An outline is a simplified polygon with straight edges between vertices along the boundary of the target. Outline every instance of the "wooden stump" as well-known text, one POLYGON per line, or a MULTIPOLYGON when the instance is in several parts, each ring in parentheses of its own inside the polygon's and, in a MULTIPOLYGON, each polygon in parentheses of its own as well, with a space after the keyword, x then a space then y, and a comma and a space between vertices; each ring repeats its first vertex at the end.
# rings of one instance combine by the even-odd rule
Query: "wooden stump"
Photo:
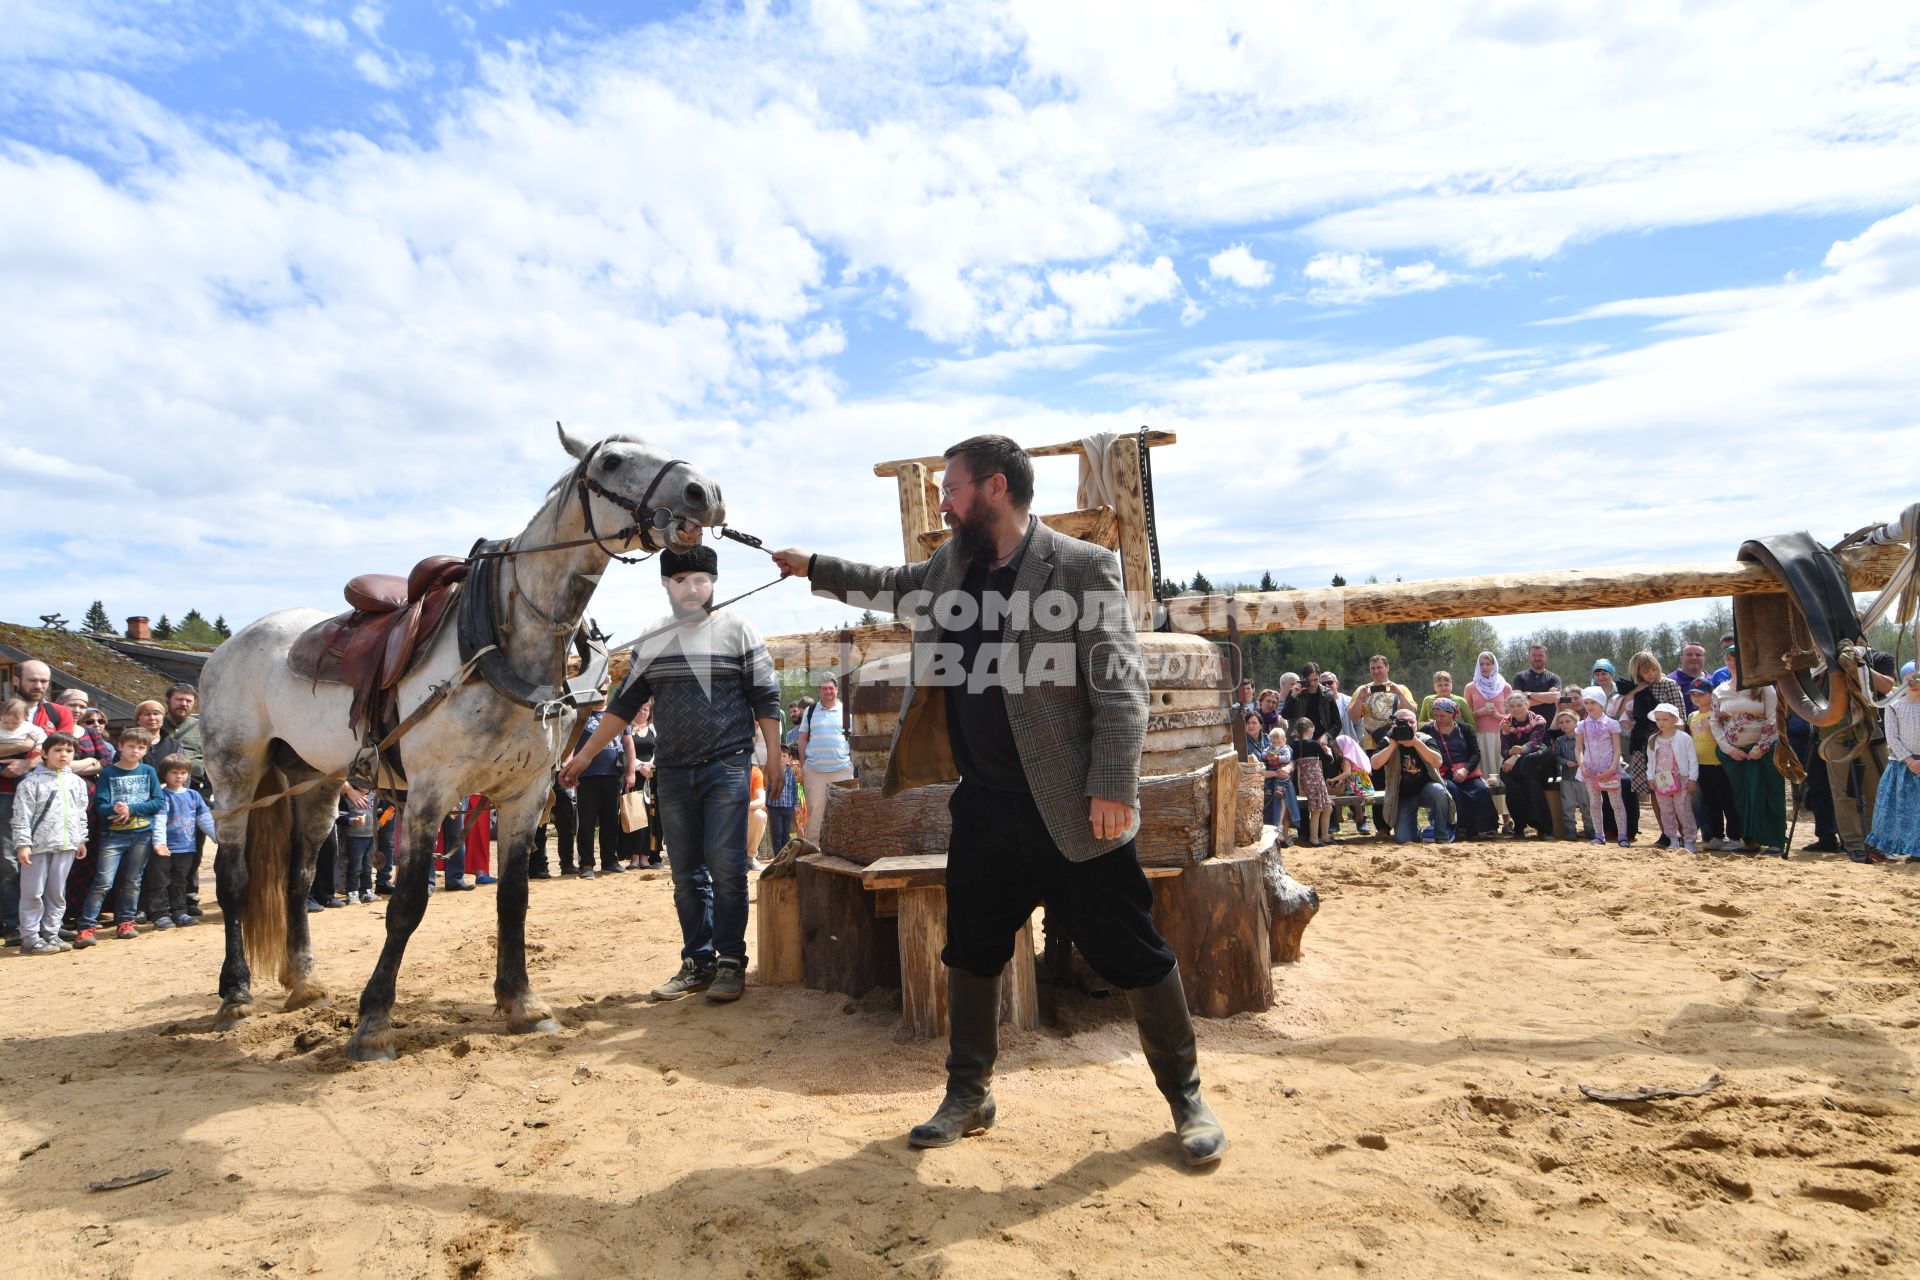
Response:
POLYGON ((863 886, 860 866, 823 853, 802 858, 798 865, 799 920, 805 986, 859 997, 877 985, 891 985, 899 979, 898 937, 893 926, 877 917, 873 895, 863 886))
POLYGON ((1178 959, 1189 1006, 1197 1014, 1214 1018, 1270 1008, 1273 1000, 1269 930, 1270 919, 1261 850, 1247 847, 1188 867, 1177 874, 1153 876, 1153 919, 1178 959))
POLYGON ((1297 881, 1285 872, 1276 834, 1271 826, 1265 830, 1269 836, 1260 852, 1269 916, 1270 959, 1277 963, 1294 963, 1302 955, 1304 932, 1319 909, 1320 901, 1316 890, 1297 881))
POLYGON ((792 875, 769 879, 763 876, 756 881, 757 899, 755 906, 757 929, 757 979, 763 986, 803 982, 804 974, 798 879, 792 875))

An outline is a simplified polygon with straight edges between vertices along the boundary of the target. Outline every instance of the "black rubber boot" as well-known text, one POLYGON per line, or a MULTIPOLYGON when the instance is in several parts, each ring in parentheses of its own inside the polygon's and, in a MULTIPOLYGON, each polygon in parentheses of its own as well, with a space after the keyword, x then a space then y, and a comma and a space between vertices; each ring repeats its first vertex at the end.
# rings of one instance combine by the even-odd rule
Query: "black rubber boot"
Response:
POLYGON ((992 1068, 997 1054, 997 1032, 1001 1003, 1001 977, 983 978, 961 969, 948 968, 950 1043, 947 1065, 948 1080, 944 1099, 932 1118, 909 1131, 908 1144, 919 1149, 952 1146, 963 1137, 992 1128, 997 1113, 991 1091, 992 1068))
POLYGON ((1170 1105, 1176 1133, 1189 1165, 1202 1165, 1219 1160, 1228 1146, 1224 1130, 1201 1095, 1194 1031, 1177 964, 1162 981, 1150 987, 1126 990, 1126 995, 1138 1027, 1142 1046, 1158 1087, 1170 1105))

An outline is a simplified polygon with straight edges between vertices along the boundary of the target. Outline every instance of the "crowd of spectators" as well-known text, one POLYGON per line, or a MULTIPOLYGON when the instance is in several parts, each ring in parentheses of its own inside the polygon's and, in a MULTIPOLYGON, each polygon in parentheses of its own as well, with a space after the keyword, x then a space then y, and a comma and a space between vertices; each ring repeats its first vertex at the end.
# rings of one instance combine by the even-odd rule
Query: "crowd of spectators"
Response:
MULTIPOLYGON (((1784 744, 1775 690, 1739 688, 1738 646, 1730 633, 1720 638, 1721 666, 1708 670, 1706 645, 1688 642, 1669 672, 1651 651, 1634 653, 1620 674, 1611 659, 1599 659, 1579 685, 1552 671, 1545 646, 1531 646, 1526 668, 1507 676, 1492 652, 1482 652, 1465 680, 1437 670, 1421 696, 1393 677, 1388 657, 1373 655, 1365 678, 1344 693, 1338 676, 1309 663, 1264 690, 1243 680, 1229 711, 1245 757, 1262 765, 1268 822, 1309 845, 1326 844, 1349 815, 1360 834, 1389 836, 1396 842, 1537 838, 1632 846, 1647 826, 1656 846, 1694 851, 1785 856, 1790 793, 1816 830, 1804 850, 1846 854, 1860 862, 1889 862, 1920 851, 1906 817, 1890 812, 1876 824, 1877 801, 1920 781, 1920 760, 1902 738, 1904 696, 1889 706, 1874 739, 1860 745, 1788 715, 1784 744), (1915 783, 1881 784, 1888 768, 1915 783)), ((1876 696, 1886 696, 1901 681, 1920 708, 1920 682, 1885 653, 1870 652, 1876 696)))

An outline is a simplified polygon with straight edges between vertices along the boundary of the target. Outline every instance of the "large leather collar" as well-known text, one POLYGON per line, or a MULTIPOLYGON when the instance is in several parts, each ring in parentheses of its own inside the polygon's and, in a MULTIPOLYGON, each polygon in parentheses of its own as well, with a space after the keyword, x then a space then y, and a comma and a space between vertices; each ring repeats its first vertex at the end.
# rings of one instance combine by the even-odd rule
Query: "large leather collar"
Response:
MULTIPOLYGON (((461 662, 466 663, 481 653, 477 670, 495 691, 512 702, 547 713, 565 706, 579 707, 598 700, 607 676, 608 654, 604 644, 589 637, 584 627, 576 629, 573 646, 582 659, 582 671, 571 679, 564 675, 564 652, 549 683, 536 684, 523 678, 513 667, 500 647, 502 643, 498 614, 500 558, 485 555, 474 559, 475 567, 461 595, 457 623, 461 662)), ((480 540, 473 552, 502 550, 509 544, 480 540)))

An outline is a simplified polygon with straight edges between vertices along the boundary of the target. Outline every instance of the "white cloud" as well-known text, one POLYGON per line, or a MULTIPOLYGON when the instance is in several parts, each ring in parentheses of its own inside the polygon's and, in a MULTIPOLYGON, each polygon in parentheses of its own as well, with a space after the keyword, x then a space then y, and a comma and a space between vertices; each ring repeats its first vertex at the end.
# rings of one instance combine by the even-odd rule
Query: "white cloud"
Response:
POLYGON ((1274 272, 1271 264, 1254 256, 1246 244, 1235 244, 1207 258, 1210 275, 1246 289, 1261 288, 1271 283, 1274 272))
POLYGON ((1308 296, 1314 302, 1341 305, 1365 302, 1406 293, 1430 291, 1458 283, 1461 278, 1438 268, 1429 261, 1390 267, 1380 259, 1367 254, 1329 252, 1316 255, 1301 270, 1309 283, 1308 296))
POLYGON ((1081 330, 1110 327, 1129 320, 1148 306, 1184 295, 1184 289, 1170 259, 1163 255, 1148 263, 1119 260, 1096 269, 1051 271, 1047 276, 1048 287, 1069 309, 1074 327, 1081 330))

